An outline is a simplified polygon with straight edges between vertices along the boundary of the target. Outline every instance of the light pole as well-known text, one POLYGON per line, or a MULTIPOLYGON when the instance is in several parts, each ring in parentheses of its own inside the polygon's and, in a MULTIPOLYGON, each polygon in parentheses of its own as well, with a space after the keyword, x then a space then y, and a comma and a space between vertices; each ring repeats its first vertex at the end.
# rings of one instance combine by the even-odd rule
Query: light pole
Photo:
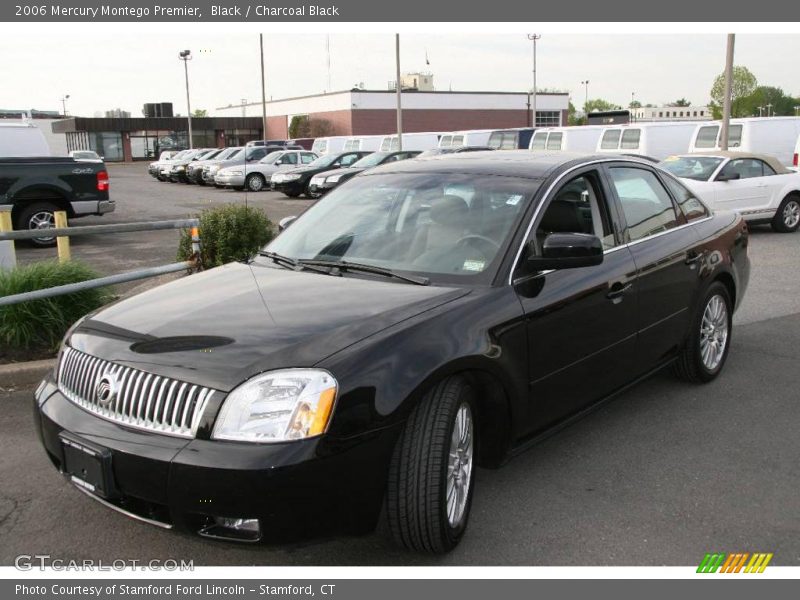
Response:
POLYGON ((767 117, 770 117, 771 110, 773 105, 772 104, 768 104, 766 105, 767 111, 767 117))
POLYGON ((400 42, 399 33, 397 33, 395 41, 396 59, 396 118, 398 142, 397 150, 402 151, 402 134, 403 130, 402 119, 401 86, 400 63, 400 42))
MULTIPOLYGON (((631 94, 630 115, 634 117, 633 112, 635 109, 634 105, 635 99, 635 92, 631 92, 631 94)), ((635 117, 634 119, 631 120, 635 120, 635 117)))
POLYGON ((584 81, 581 81, 581 84, 584 85, 585 89, 585 95, 584 112, 585 118, 588 124, 588 87, 589 81, 588 79, 584 81))
POLYGON ((794 106, 795 116, 798 116, 798 112, 800 111, 800 106, 794 106))
POLYGON ((537 87, 536 64, 536 49, 537 41, 541 38, 541 34, 528 34, 527 37, 532 43, 532 78, 533 82, 531 107, 532 111, 532 127, 536 128, 536 116, 537 112, 536 108, 537 104, 537 87))
POLYGON ((180 52, 178 58, 184 62, 187 105, 188 133, 188 139, 189 149, 193 149, 192 136, 192 122, 189 87, 188 72, 188 61, 192 59, 191 51, 187 49, 180 52))
POLYGON ((66 100, 70 98, 70 94, 65 94, 67 95, 62 96, 60 100, 62 103, 62 112, 63 116, 67 117, 66 106, 66 100))
POLYGON ((763 117, 763 111, 764 107, 760 106, 758 106, 759 113, 759 117, 763 117))

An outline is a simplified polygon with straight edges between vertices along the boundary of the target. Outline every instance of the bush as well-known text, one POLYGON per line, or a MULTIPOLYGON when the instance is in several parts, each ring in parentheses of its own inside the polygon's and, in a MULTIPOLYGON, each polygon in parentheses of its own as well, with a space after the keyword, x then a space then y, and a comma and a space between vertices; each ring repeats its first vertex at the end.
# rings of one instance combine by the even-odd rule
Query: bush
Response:
MULTIPOLYGON (((249 259, 275 236, 274 226, 260 209, 236 204, 229 204, 203 211, 200 216, 201 262, 203 268, 212 268, 230 262, 249 259)), ((183 230, 179 244, 178 260, 182 261, 189 260, 192 255, 190 230, 183 230)))
MULTIPOLYGON (((34 349, 55 350, 71 325, 81 317, 110 301, 112 297, 107 289, 97 288, 79 292, 0 307, 0 344, 14 350, 29 350, 34 349)), ((22 266, 8 271, 0 270, 0 297, 88 280, 99 276, 90 268, 78 262, 61 263, 48 261, 22 266)))

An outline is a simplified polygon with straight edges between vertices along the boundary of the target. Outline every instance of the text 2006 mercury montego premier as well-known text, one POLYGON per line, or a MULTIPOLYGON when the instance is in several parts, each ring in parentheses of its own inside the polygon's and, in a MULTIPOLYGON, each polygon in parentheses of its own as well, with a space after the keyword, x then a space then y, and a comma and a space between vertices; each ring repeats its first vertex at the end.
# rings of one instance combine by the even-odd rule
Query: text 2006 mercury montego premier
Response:
POLYGON ((403 547, 424 552, 447 552, 459 542, 467 526, 477 466, 496 466, 540 437, 658 369, 669 366, 684 379, 704 384, 721 374, 731 343, 733 313, 743 296, 749 278, 748 229, 739 215, 713 212, 675 177, 635 158, 513 152, 480 152, 398 162, 368 171, 337 188, 290 225, 250 262, 231 264, 172 282, 88 315, 67 332, 55 371, 36 390, 36 420, 47 455, 68 481, 100 503, 152 524, 230 540, 270 542, 373 531, 383 510, 393 536, 403 547))

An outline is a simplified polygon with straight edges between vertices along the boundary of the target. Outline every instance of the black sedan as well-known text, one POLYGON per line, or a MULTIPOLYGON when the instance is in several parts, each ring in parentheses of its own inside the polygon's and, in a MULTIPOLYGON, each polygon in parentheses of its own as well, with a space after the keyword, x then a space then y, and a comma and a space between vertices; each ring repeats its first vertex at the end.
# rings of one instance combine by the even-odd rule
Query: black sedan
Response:
POLYGON ((307 165, 296 169, 282 171, 274 174, 270 180, 270 190, 283 192, 286 196, 294 198, 304 194, 310 197, 309 185, 313 176, 329 170, 349 167, 370 153, 366 151, 350 151, 324 155, 307 165))
POLYGON ((420 155, 421 151, 393 151, 389 152, 375 152, 362 158, 348 167, 324 171, 312 177, 308 186, 308 195, 313 198, 318 198, 358 174, 373 167, 401 160, 405 160, 420 155))
MULTIPOLYGON (((49 458, 75 487, 106 506, 159 527, 180 529, 217 539, 271 541, 373 530, 383 510, 395 540, 411 550, 442 553, 454 547, 466 531, 477 466, 494 466, 623 389, 665 366, 691 382, 710 382, 722 372, 731 343, 733 313, 745 294, 749 273, 747 226, 735 213, 713 213, 679 181, 645 161, 623 157, 522 153, 452 155, 392 163, 366 172, 326 195, 248 262, 234 263, 181 279, 109 306, 80 320, 66 336, 55 372, 35 391, 35 422, 49 458)), ((546 506, 532 509, 545 519, 546 506)))

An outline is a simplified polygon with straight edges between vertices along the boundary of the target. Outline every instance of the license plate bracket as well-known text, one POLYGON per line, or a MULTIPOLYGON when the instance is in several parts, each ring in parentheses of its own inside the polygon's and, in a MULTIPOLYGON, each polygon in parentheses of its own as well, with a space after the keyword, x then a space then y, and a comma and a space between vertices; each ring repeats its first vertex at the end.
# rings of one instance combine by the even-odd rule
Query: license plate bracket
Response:
POLYGON ((87 441, 70 433, 62 432, 59 436, 61 443, 64 460, 62 464, 64 474, 71 481, 85 490, 104 498, 113 498, 116 494, 113 478, 113 472, 111 466, 112 454, 110 450, 87 441))

